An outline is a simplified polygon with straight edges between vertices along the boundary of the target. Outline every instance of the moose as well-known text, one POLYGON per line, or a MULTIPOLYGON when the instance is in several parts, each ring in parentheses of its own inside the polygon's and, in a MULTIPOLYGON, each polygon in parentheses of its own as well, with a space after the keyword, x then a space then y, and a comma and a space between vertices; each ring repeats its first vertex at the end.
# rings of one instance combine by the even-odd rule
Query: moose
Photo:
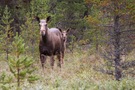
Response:
POLYGON ((61 69, 61 64, 63 63, 64 53, 64 43, 62 34, 61 30, 60 30, 57 28, 48 28, 48 22, 49 22, 51 17, 49 16, 45 19, 41 19, 41 21, 39 17, 36 17, 37 21, 38 20, 40 27, 40 40, 39 45, 40 59, 42 67, 44 68, 45 60, 46 62, 46 57, 49 56, 51 57, 51 63, 50 63, 52 67, 53 70, 54 62, 54 56, 56 55, 59 61, 58 65, 61 69))
MULTIPOLYGON (((62 37, 64 44, 64 53, 65 55, 66 48, 67 36, 67 35, 70 30, 71 29, 64 30, 62 31, 59 27, 59 29, 62 33, 62 37)), ((64 56, 63 55, 63 57, 64 57, 64 56)))

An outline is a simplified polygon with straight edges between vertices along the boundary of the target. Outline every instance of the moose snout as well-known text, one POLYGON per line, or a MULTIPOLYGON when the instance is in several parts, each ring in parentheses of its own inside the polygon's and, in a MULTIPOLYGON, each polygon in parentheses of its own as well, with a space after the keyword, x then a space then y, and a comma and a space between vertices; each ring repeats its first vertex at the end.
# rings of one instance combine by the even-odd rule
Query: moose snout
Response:
POLYGON ((43 29, 41 29, 40 32, 41 35, 45 35, 45 30, 43 29))
POLYGON ((63 37, 63 41, 67 40, 66 39, 66 37, 63 37))

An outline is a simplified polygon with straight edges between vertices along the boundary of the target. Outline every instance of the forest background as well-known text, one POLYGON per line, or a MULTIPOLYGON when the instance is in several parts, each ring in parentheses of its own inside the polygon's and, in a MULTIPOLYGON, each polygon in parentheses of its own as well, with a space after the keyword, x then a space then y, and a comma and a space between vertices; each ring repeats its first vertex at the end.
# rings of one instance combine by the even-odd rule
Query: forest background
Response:
POLYGON ((0 87, 4 90, 26 89, 33 90, 84 90, 134 90, 135 86, 135 0, 0 0, 0 64, 0 87), (44 19, 48 16, 51 16, 51 20, 49 23, 49 27, 58 27, 65 31, 70 28, 70 32, 66 35, 68 36, 67 43, 67 50, 65 56, 65 63, 62 68, 62 71, 60 71, 56 64, 56 67, 52 72, 50 66, 48 59, 46 65, 46 71, 44 75, 42 72, 41 66, 39 58, 39 42, 40 38, 39 29, 39 25, 35 18, 38 17, 44 19))

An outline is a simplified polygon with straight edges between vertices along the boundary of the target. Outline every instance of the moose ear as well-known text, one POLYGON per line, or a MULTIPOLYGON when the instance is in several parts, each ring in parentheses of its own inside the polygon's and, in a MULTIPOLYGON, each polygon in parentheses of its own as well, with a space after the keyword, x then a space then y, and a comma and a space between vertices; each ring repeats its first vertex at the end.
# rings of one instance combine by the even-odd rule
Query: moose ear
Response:
POLYGON ((70 29, 71 28, 67 29, 67 32, 71 31, 70 30, 70 29))
POLYGON ((40 22, 40 18, 37 16, 35 16, 35 19, 39 22, 40 22))
POLYGON ((51 17, 52 16, 48 16, 46 19, 46 22, 50 21, 51 17))
POLYGON ((55 28, 58 28, 61 33, 62 31, 62 29, 58 27, 55 28))

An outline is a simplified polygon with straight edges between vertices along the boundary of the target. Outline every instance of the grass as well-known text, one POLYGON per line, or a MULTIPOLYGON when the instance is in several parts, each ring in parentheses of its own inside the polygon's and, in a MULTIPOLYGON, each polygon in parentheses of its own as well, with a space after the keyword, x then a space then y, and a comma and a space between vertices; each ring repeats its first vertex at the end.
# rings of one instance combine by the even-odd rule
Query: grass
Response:
MULTIPOLYGON (((62 67, 61 72, 57 64, 57 59, 55 62, 54 70, 51 70, 50 63, 49 65, 50 61, 48 57, 45 67, 46 65, 46 69, 43 74, 41 67, 38 56, 37 58, 34 59, 37 59, 37 62, 35 62, 34 67, 38 68, 37 69, 34 73, 40 77, 40 79, 34 83, 28 83, 27 79, 24 84, 21 85, 22 90, 135 90, 135 78, 131 77, 128 77, 124 78, 120 81, 115 81, 114 77, 113 76, 101 73, 94 70, 92 69, 95 67, 102 66, 103 61, 101 57, 95 54, 96 55, 91 55, 87 52, 82 52, 76 51, 73 53, 66 53, 65 59, 65 63, 62 67)), ((9 73, 7 64, 5 62, 1 62, 0 64, 1 72, 4 71, 8 71, 7 74, 9 73)), ((16 87, 15 82, 12 86, 11 90, 15 90, 16 87)))

